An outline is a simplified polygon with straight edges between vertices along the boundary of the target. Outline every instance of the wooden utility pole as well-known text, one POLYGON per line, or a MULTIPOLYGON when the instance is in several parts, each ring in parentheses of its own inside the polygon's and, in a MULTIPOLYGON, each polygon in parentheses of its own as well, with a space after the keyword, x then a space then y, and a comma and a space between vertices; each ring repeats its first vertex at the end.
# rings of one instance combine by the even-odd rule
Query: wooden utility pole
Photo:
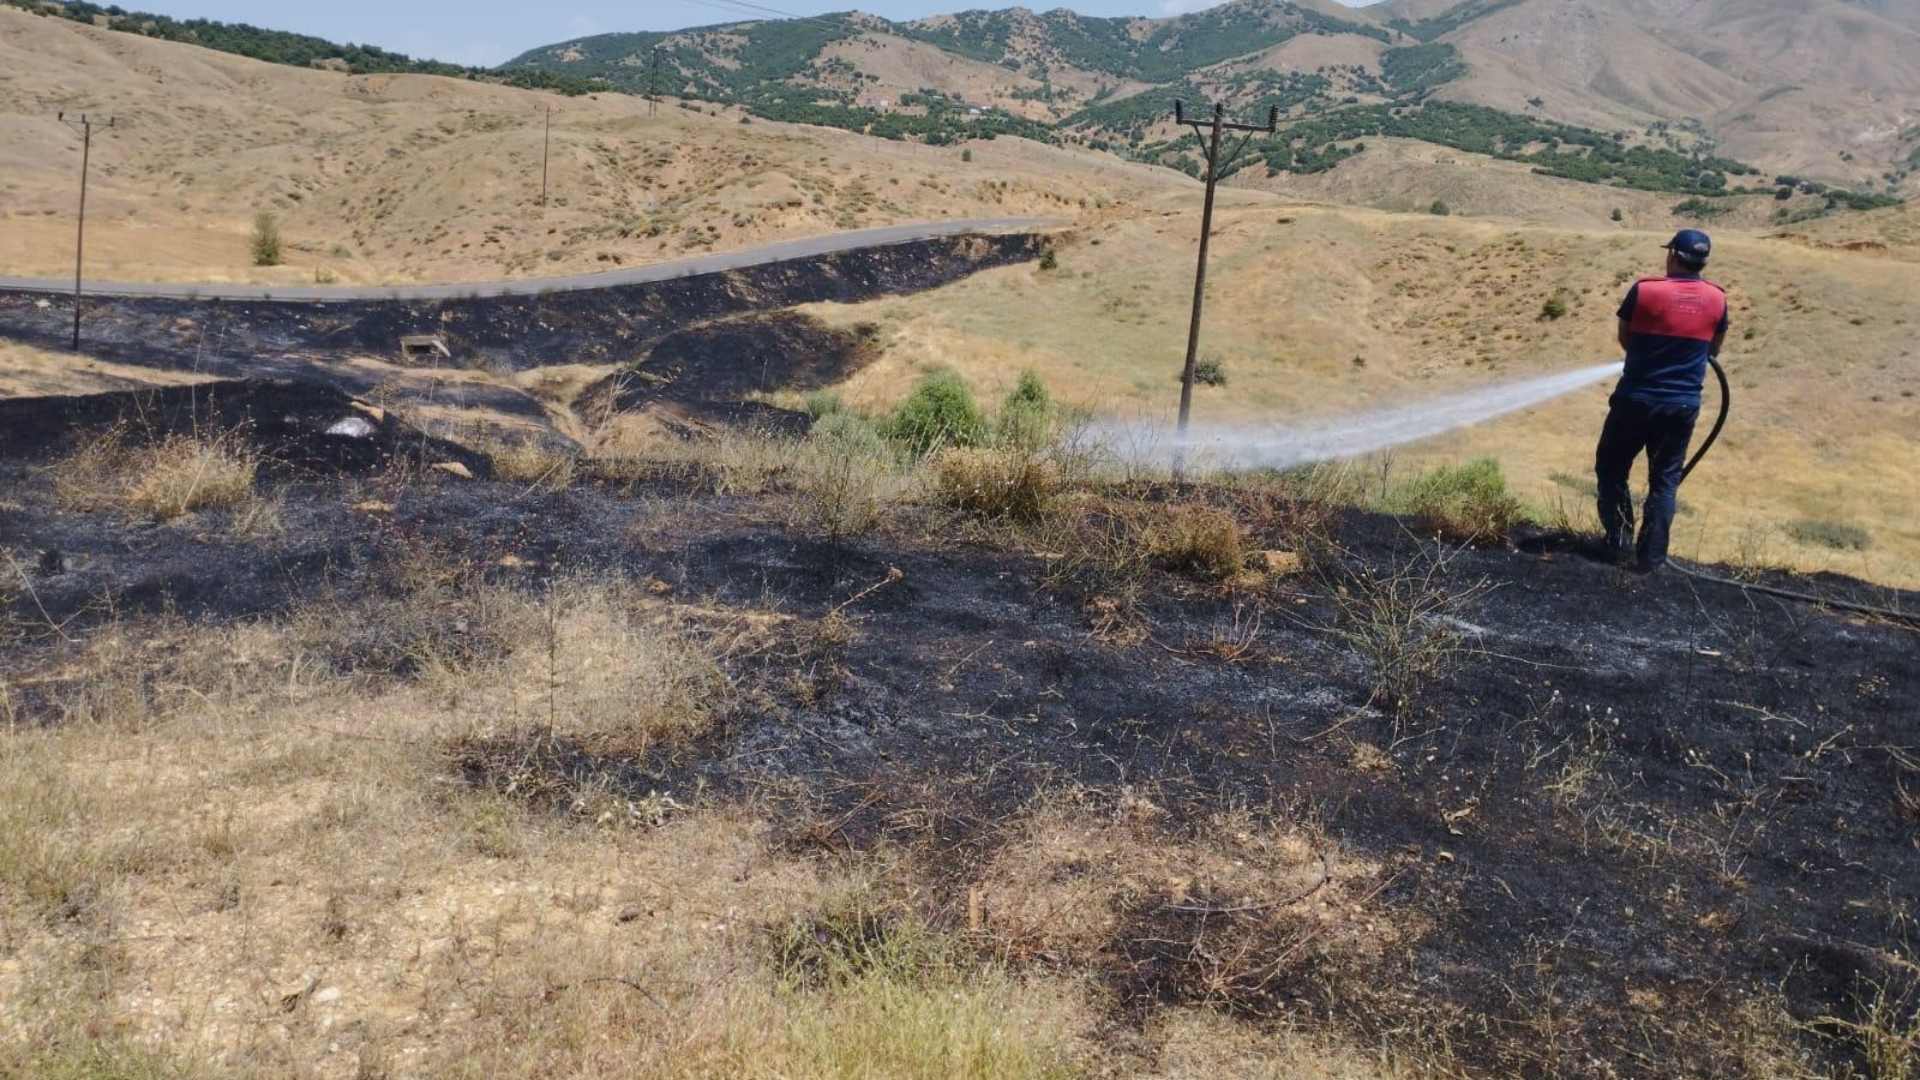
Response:
MULTIPOLYGON (((77 121, 67 119, 63 112, 57 114, 57 119, 83 134, 83 161, 80 185, 78 222, 76 236, 75 279, 74 291, 72 349, 77 352, 80 345, 83 256, 87 185, 89 175, 91 134, 95 121, 85 113, 81 114, 77 121)), ((110 116, 105 122, 105 126, 112 128, 114 121, 110 116)))
POLYGON ((550 103, 546 108, 545 133, 543 144, 543 169, 541 205, 544 209, 548 204, 548 169, 550 153, 551 119, 553 109, 550 103))
POLYGON ((1193 127, 1206 152, 1205 193, 1189 334, 1183 370, 1174 462, 1175 480, 1184 478, 1187 438, 1204 298, 1205 281, 1216 186, 1222 171, 1238 159, 1255 132, 1271 134, 1277 131, 1278 107, 1271 108, 1268 123, 1263 126, 1232 123, 1225 120, 1223 105, 1215 104, 1210 121, 1192 120, 1185 117, 1183 101, 1175 100, 1175 122, 1193 127), (1247 133, 1224 163, 1219 158, 1223 131, 1239 131, 1247 133))

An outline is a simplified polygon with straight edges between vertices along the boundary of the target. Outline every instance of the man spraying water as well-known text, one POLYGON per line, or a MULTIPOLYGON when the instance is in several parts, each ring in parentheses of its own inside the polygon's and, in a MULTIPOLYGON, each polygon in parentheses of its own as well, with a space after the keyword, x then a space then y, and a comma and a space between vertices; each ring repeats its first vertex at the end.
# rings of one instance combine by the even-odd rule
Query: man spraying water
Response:
POLYGON ((1626 357, 1624 373, 1616 387, 1596 451, 1598 510, 1609 553, 1623 563, 1630 555, 1637 570, 1650 573, 1666 565, 1670 531, 1688 447, 1701 405, 1703 384, 1709 358, 1717 358, 1729 327, 1726 296, 1722 288, 1701 278, 1711 252, 1711 239, 1700 230, 1684 229, 1668 243, 1665 277, 1642 279, 1629 290, 1618 312, 1618 336, 1626 357), (1644 451, 1648 458, 1649 487, 1636 544, 1629 476, 1634 460, 1644 451))

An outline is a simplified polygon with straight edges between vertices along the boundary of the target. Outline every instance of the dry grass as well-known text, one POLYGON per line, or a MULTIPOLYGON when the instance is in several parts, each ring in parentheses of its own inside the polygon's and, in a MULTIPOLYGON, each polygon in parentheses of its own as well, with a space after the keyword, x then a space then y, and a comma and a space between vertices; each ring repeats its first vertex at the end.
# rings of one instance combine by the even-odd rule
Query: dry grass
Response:
POLYGON ((813 438, 797 447, 787 519, 791 526, 838 542, 867 534, 883 521, 889 509, 904 496, 909 480, 897 467, 891 452, 877 443, 813 438))
POLYGON ((569 449, 562 449, 539 439, 516 440, 477 447, 491 458, 497 479, 525 486, 531 491, 550 492, 564 490, 574 482, 579 468, 579 455, 569 449))
POLYGON ((1821 1016, 1812 1026, 1815 1030, 1838 1032, 1844 1040, 1853 1044, 1866 1067, 1868 1080, 1913 1080, 1920 1075, 1920 976, 1909 962, 1904 971, 1879 981, 1863 981, 1863 987, 1856 999, 1856 1017, 1821 1016))
POLYGON ((801 439, 755 429, 724 428, 709 435, 686 437, 642 428, 617 418, 597 446, 594 467, 599 474, 617 478, 625 474, 650 474, 664 472, 697 482, 701 488, 717 495, 758 495, 773 490, 792 468, 801 451, 801 439))
POLYGON ((950 448, 937 453, 930 462, 933 490, 938 502, 981 518, 1035 521, 1044 513, 1058 486, 1057 472, 1051 462, 1032 450, 1009 447, 984 449, 950 448))
MULTIPOLYGON (((49 1077, 544 1076, 1050 1078, 1147 1069, 1151 1046, 1105 1046, 1102 998, 1080 973, 1019 963, 1047 952, 1092 964, 1142 904, 1234 904, 1311 891, 1286 919, 1341 956, 1371 955, 1378 929, 1352 920, 1351 890, 1377 872, 1317 834, 1228 813, 1193 840, 1167 836, 1147 794, 1097 812, 1068 797, 1036 808, 978 885, 985 922, 956 936, 928 924, 912 862, 886 850, 840 861, 796 856, 753 806, 709 802, 695 788, 631 786, 620 770, 702 735, 732 697, 706 615, 614 581, 562 575, 549 590, 513 589, 427 549, 400 554, 377 599, 343 600, 278 620, 216 628, 151 617, 92 628, 34 675, 35 714, 0 740, 0 920, 17 962, 0 964, 0 1074, 49 1077), (1083 880, 1061 870, 1084 858, 1100 869, 1083 880), (1328 864, 1342 880, 1315 888, 1328 864)), ((1178 1048, 1173 1061, 1204 1061, 1184 1030, 1213 1023, 1248 1063, 1330 1061, 1353 1077, 1369 1057, 1322 1038, 1274 1041, 1232 1022, 1185 1013, 1149 1038, 1178 1048)), ((797 633, 820 640, 796 649, 829 663, 852 631, 841 616, 812 629, 769 628, 770 649, 797 633)), ((1227 996, 1242 987, 1231 967, 1193 972, 1227 996)), ((1245 935, 1280 924, 1250 914, 1232 917, 1245 935)))
POLYGON ((1203 580, 1224 581, 1237 575, 1244 568, 1246 555, 1239 524, 1230 513, 1209 507, 1187 504, 1175 504, 1154 515, 1145 528, 1144 541, 1153 559, 1170 569, 1203 580))
MULTIPOLYGON (((116 637, 206 660, 204 668, 176 673, 196 686, 191 709, 139 697, 93 701, 53 726, 11 732, 0 745, 0 918, 19 963, 0 965, 0 1074, 62 1077, 236 1076, 737 1076, 1063 1077, 1089 1052, 1094 1015, 1073 980, 1018 977, 905 922, 874 954, 803 980, 767 944, 782 928, 811 924, 871 883, 779 852, 760 818, 745 809, 697 808, 693 792, 652 795, 656 813, 628 828, 603 813, 534 814, 515 791, 449 785, 442 747, 510 725, 513 709, 551 734, 627 755, 697 731, 724 697, 710 659, 662 613, 595 582, 565 582, 494 619, 517 630, 505 656, 469 666, 463 677, 371 684, 321 663, 296 627, 256 626, 226 633, 168 623, 127 624, 116 637), (214 672, 234 664, 252 674, 221 680, 214 672)), ((142 666, 104 639, 73 656, 74 673, 93 681, 142 666)))
POLYGON ((239 433, 192 436, 171 436, 146 445, 131 445, 125 432, 115 430, 92 440, 53 467, 54 490, 61 507, 72 510, 119 509, 163 522, 208 509, 241 511, 256 499, 255 486, 261 459, 239 433))

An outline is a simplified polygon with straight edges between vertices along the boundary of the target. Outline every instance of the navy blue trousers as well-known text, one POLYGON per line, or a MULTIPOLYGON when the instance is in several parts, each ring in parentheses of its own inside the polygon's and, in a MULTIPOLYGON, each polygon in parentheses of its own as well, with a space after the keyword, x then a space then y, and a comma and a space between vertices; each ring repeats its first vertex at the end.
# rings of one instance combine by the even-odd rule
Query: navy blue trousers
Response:
POLYGON ((1628 480, 1634 461, 1644 450, 1648 460, 1649 487, 1635 549, 1638 566, 1653 570, 1667 562, 1670 531, 1677 504, 1677 491, 1699 409, 1691 405, 1659 405, 1615 397, 1597 446, 1595 467, 1599 515, 1609 549, 1623 555, 1634 543, 1634 511, 1628 480))

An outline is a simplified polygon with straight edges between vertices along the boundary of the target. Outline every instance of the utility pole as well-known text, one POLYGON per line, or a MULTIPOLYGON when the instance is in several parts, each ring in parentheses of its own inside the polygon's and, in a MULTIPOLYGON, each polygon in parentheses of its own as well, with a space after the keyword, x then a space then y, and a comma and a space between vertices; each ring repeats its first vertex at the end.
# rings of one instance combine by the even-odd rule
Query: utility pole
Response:
POLYGON ((550 152, 552 105, 548 104, 546 108, 545 133, 543 144, 543 164, 541 205, 544 209, 548 204, 548 167, 550 152))
POLYGON ((661 55, 660 46, 656 45, 652 48, 651 57, 648 98, 649 104, 649 118, 657 116, 659 67, 661 55))
POLYGON ((1174 478, 1184 480, 1186 447, 1204 297, 1205 280, 1216 185, 1223 170, 1236 161, 1256 132, 1271 134, 1277 131, 1278 107, 1271 107, 1267 124, 1263 126, 1234 123, 1224 120, 1224 106, 1215 104, 1210 122, 1185 118, 1183 101, 1175 100, 1175 122, 1193 127, 1206 152, 1205 193, 1189 334, 1183 371, 1174 462, 1174 478), (1224 131, 1238 131, 1247 133, 1223 164, 1220 158, 1221 137, 1224 131))
MULTIPOLYGON (((82 284, 82 277, 87 183, 89 174, 91 134, 94 121, 88 114, 81 114, 77 121, 68 120, 61 111, 56 119, 83 134, 83 162, 80 186, 78 223, 76 236, 75 281, 74 292, 72 350, 78 352, 80 345, 82 284)), ((110 116, 105 122, 105 126, 112 128, 114 121, 110 116)))

